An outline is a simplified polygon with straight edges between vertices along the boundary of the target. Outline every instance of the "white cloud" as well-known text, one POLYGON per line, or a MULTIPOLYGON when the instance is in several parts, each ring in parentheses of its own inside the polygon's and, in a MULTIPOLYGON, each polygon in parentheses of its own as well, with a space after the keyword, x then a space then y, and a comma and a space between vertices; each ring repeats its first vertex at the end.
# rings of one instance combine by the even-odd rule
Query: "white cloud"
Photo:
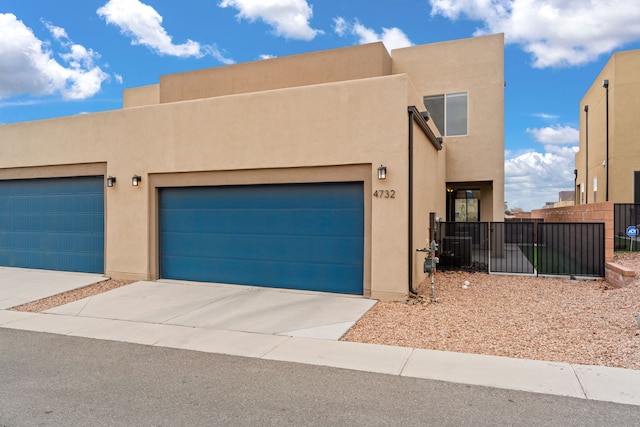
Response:
POLYGON ((110 77, 93 62, 100 57, 97 53, 71 41, 64 29, 45 23, 54 38, 67 52, 59 54, 62 64, 55 59, 48 43, 39 40, 29 28, 13 14, 0 14, 0 27, 3 33, 0 39, 0 98, 26 94, 38 96, 60 93, 65 99, 87 99, 100 91, 102 83, 110 77))
POLYGON ((259 19, 272 26, 276 35, 291 39, 306 40, 312 40, 317 35, 323 33, 311 27, 309 22, 313 14, 312 7, 304 0, 220 0, 219 7, 224 8, 231 7, 237 9, 239 12, 237 16, 240 19, 246 19, 252 22, 259 19))
POLYGON ((555 120, 559 118, 559 116, 545 113, 535 113, 537 114, 533 114, 533 116, 547 120, 555 120))
POLYGON ((574 144, 579 142, 579 131, 576 129, 569 126, 564 126, 556 125, 554 126, 539 128, 527 128, 526 132, 532 135, 537 142, 548 144, 574 144))
POLYGON ((357 36, 360 44, 372 43, 373 42, 382 41, 389 52, 394 49, 406 47, 413 45, 413 44, 402 30, 395 27, 389 28, 382 28, 382 32, 378 33, 373 29, 366 27, 356 20, 352 23, 350 23, 340 16, 334 19, 334 31, 338 36, 342 37, 347 34, 351 34, 357 36))
POLYGON ((349 28, 349 25, 346 20, 342 17, 338 17, 334 18, 334 31, 338 36, 343 37, 347 32, 349 28))
POLYGON ((575 154, 578 150, 577 146, 571 147, 552 145, 546 145, 543 153, 533 151, 527 152, 505 160, 505 199, 511 208, 519 207, 525 210, 529 210, 542 208, 546 202, 558 201, 559 191, 571 191, 574 187, 574 174, 575 154))
POLYGON ((117 26, 122 33, 132 38, 132 44, 145 46, 162 55, 167 55, 179 57, 194 57, 199 58, 207 55, 211 55, 221 62, 227 64, 235 62, 225 57, 215 46, 202 45, 196 41, 188 40, 182 44, 174 44, 172 38, 162 25, 163 17, 152 7, 138 0, 110 0, 95 12, 108 23, 117 26))
POLYGON ((505 33, 505 42, 519 45, 533 57, 533 66, 539 68, 581 65, 596 60, 600 55, 612 52, 628 43, 640 40, 640 2, 636 0, 430 0, 432 7, 431 15, 441 15, 453 21, 462 17, 482 22, 483 26, 476 31, 475 35, 495 33, 505 33))

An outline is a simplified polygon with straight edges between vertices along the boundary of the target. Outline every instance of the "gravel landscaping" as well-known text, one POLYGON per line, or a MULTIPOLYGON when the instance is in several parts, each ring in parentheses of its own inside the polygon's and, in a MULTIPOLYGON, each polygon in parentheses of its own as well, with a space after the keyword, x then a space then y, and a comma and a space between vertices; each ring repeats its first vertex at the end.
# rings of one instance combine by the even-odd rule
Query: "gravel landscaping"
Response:
MULTIPOLYGON (((430 281, 424 281, 417 289, 420 295, 405 302, 378 302, 341 340, 379 344, 582 364, 640 369, 640 329, 637 318, 640 311, 640 254, 618 254, 616 262, 635 270, 639 277, 626 288, 611 288, 602 280, 580 280, 494 275, 464 272, 437 272, 435 289, 437 302, 430 302, 430 281), (469 286, 465 289, 463 283, 469 281, 469 286)), ((12 310, 38 312, 132 283, 132 281, 108 280, 99 283, 12 308, 12 310)))
MULTIPOLYGON (((437 272, 435 289, 437 302, 430 302, 430 280, 422 283, 417 289, 419 296, 406 302, 378 302, 341 340, 369 343, 550 361, 640 369, 640 329, 637 318, 640 311, 640 279, 625 288, 611 288, 602 280, 578 280, 496 275, 462 272, 437 272), (467 289, 462 288, 465 281, 469 282, 467 289)), ((636 254, 618 254, 616 262, 633 269, 640 277, 640 256, 636 254)))

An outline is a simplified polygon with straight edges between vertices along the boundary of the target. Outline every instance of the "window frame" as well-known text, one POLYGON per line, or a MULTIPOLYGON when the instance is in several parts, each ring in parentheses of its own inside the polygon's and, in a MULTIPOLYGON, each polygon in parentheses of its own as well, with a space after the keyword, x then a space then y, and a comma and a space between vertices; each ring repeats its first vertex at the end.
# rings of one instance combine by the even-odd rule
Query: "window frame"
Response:
MULTIPOLYGON (((434 123, 435 123, 442 136, 449 137, 463 137, 469 135, 469 91, 462 91, 458 92, 453 92, 434 95, 423 96, 423 102, 428 111, 434 116, 434 123), (448 109, 449 99, 464 94, 465 104, 464 122, 465 133, 451 134, 449 131, 450 125, 448 117, 449 116, 448 109), (435 113, 427 107, 427 100, 429 99, 438 100, 442 105, 442 112, 439 111, 435 113), (442 127, 445 128, 441 130, 435 117, 442 117, 442 127)), ((438 105, 438 110, 441 108, 438 105)))

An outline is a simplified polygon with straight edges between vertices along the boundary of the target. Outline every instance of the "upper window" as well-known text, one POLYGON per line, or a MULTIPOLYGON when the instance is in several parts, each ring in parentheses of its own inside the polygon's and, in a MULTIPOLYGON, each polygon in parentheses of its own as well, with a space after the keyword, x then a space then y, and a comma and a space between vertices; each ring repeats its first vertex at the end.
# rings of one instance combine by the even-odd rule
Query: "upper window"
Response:
POLYGON ((442 95, 430 96, 424 97, 424 103, 438 129, 443 136, 460 136, 467 135, 468 131, 467 127, 468 121, 468 105, 466 92, 461 92, 442 95))

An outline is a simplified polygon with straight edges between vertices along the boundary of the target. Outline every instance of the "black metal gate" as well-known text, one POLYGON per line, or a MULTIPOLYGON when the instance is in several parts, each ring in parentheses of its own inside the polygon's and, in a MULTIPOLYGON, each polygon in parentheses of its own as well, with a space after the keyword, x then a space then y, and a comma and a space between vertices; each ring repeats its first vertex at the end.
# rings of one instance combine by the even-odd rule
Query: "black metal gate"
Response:
POLYGON ((496 273, 529 274, 535 274, 535 267, 531 260, 531 254, 535 245, 536 223, 532 222, 503 222, 505 223, 491 222, 491 247, 490 272, 496 273))
POLYGON ((489 246, 488 223, 484 222, 444 222, 439 224, 438 233, 440 268, 452 270, 461 270, 488 271, 488 250, 489 246))
POLYGON ((640 224, 640 204, 630 203, 616 203, 614 206, 614 251, 640 251, 640 240, 637 236, 635 237, 627 235, 627 228, 634 225, 637 229, 640 224))
POLYGON ((545 223, 541 221, 526 222, 459 223, 441 223, 438 229, 440 268, 446 270, 463 270, 486 271, 492 273, 604 277, 604 223, 545 223))

